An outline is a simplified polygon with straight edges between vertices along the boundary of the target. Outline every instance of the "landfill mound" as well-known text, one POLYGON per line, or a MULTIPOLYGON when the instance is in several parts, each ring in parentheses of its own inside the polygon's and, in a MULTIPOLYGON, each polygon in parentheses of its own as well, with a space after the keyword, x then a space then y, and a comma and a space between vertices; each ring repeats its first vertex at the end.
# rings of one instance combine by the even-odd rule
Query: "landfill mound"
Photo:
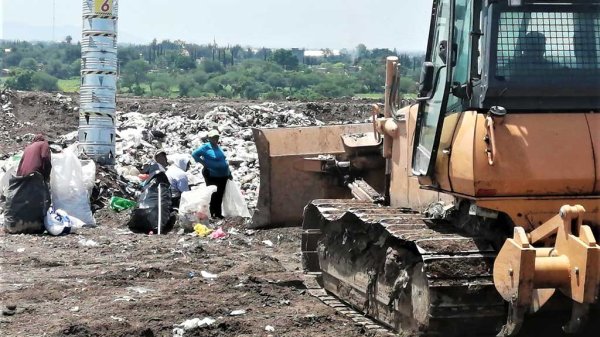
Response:
MULTIPOLYGON (((105 208, 111 196, 133 198, 141 183, 137 176, 144 165, 151 161, 154 154, 161 148, 169 154, 189 154, 204 142, 208 130, 217 129, 221 132, 221 145, 232 167, 234 179, 239 183, 248 206, 252 209, 256 204, 258 196, 259 172, 256 148, 253 141, 251 128, 272 128, 292 126, 309 126, 361 122, 369 118, 372 102, 365 100, 340 100, 329 102, 268 102, 210 99, 191 99, 119 98, 117 114, 117 161, 115 167, 99 168, 96 184, 92 197, 93 211, 105 208)), ((45 133, 53 144, 53 149, 57 151, 77 141, 77 128, 79 121, 78 96, 71 95, 30 92, 19 92, 3 90, 0 97, 2 111, 0 115, 0 160, 6 159, 22 150, 37 133, 45 133)), ((201 165, 193 163, 188 174, 192 187, 202 184, 201 165)))
MULTIPOLYGON (((118 128, 118 163, 113 167, 98 167, 92 199, 97 228, 83 230, 79 234, 57 237, 42 235, 5 235, 1 237, 0 254, 2 258, 0 284, 0 330, 3 336, 219 336, 372 336, 376 335, 310 296, 302 283, 300 248, 300 228, 286 228, 258 231, 249 228, 246 220, 238 218, 209 222, 207 226, 214 229, 221 228, 226 237, 214 239, 176 230, 164 236, 133 235, 126 227, 128 212, 115 212, 106 206, 111 195, 132 197, 137 189, 134 173, 161 147, 170 153, 188 153, 201 142, 208 129, 216 127, 221 131, 223 146, 233 166, 234 178, 242 184, 244 195, 250 206, 256 203, 259 174, 255 150, 249 131, 251 127, 274 127, 362 121, 369 117, 369 102, 354 101, 299 103, 202 100, 119 99, 118 128)), ((5 127, 0 135, 0 161, 23 149, 37 132, 46 133, 53 142, 53 150, 57 151, 73 143, 78 122, 77 97, 53 94, 4 92, 0 117, 5 127)), ((194 166, 190 173, 191 182, 201 183, 200 167, 194 166)))

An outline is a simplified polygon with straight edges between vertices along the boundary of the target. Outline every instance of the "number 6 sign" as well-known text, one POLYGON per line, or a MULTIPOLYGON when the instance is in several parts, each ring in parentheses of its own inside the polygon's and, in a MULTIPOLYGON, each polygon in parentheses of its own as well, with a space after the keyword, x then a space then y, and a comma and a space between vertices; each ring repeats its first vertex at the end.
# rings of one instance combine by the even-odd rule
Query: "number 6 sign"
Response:
POLYGON ((95 14, 100 15, 112 15, 113 9, 113 0, 94 0, 94 2, 95 14))

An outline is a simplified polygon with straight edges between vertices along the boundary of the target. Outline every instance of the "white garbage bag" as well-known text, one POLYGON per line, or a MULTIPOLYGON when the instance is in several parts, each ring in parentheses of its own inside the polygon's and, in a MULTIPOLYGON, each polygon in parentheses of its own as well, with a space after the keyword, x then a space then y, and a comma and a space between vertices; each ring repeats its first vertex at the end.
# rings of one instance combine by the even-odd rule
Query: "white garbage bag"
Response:
POLYGON ((217 186, 208 186, 204 185, 199 188, 192 191, 182 192, 179 209, 179 223, 183 228, 190 229, 196 224, 211 217, 209 207, 212 195, 216 190, 217 186))
POLYGON ((243 217, 247 218, 251 217, 247 206, 241 193, 240 188, 238 184, 232 180, 228 180, 226 186, 222 203, 222 212, 224 217, 243 217))
POLYGON ((83 182, 87 192, 88 192, 88 196, 91 195, 95 183, 96 177, 96 163, 92 160, 80 160, 82 168, 82 172, 83 182))
POLYGON ((52 154, 52 169, 50 182, 51 190, 52 203, 56 209, 62 209, 74 217, 78 218, 86 224, 95 225, 95 221, 92 214, 89 201, 89 196, 86 185, 84 181, 84 174, 80 161, 71 149, 67 148, 62 153, 52 154))
POLYGON ((55 210, 51 206, 48 210, 44 220, 44 224, 47 231, 52 235, 57 236, 65 234, 76 233, 79 229, 83 227, 84 223, 80 220, 74 217, 70 216, 64 211, 60 209, 55 210))
POLYGON ((2 162, 2 164, 0 167, 0 196, 5 196, 8 191, 9 181, 12 176, 16 175, 18 167, 22 154, 18 154, 2 162))

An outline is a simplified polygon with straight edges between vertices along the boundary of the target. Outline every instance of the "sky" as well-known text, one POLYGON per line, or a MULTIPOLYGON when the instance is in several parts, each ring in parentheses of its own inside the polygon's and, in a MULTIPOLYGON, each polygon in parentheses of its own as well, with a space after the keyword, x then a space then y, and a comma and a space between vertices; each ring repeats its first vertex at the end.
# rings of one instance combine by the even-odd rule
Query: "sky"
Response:
MULTIPOLYGON (((352 49, 362 42, 369 48, 396 48, 400 51, 421 51, 425 50, 432 0, 303 0, 299 1, 283 0, 119 0, 119 43, 147 43, 154 39, 179 39, 194 43, 205 44, 215 40, 219 45, 238 44, 244 46, 278 48, 339 49, 343 48, 352 49)), ((81 14, 82 0, 0 0, 0 39, 38 40, 42 41, 61 40, 67 35, 72 35, 76 41, 81 34, 81 14)))

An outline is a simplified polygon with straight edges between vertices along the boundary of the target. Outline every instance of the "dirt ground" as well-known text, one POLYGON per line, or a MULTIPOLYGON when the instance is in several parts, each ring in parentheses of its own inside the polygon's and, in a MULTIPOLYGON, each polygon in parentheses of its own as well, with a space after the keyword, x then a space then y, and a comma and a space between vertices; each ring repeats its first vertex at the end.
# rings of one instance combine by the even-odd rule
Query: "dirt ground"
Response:
MULTIPOLYGON (((370 334, 307 293, 303 285, 300 267, 300 228, 291 228, 246 232, 243 221, 224 225, 224 229, 234 228, 238 233, 220 241, 173 233, 164 236, 132 235, 123 224, 126 220, 125 213, 118 216, 98 214, 99 228, 84 230, 81 234, 59 237, 22 235, 2 237, 0 248, 2 259, 1 306, 16 306, 16 315, 0 317, 1 336, 173 336, 173 327, 189 319, 211 317, 217 321, 211 326, 187 332, 184 336, 364 336, 370 334), (207 279, 202 276, 202 271, 218 275, 215 279, 207 279), (231 316, 233 310, 244 310, 246 314, 231 316), (83 246, 85 240, 92 240, 97 246, 83 246), (272 248, 264 244, 264 239, 273 242, 272 248), (265 331, 266 326, 273 326, 274 332, 265 331)), ((100 213, 112 212, 104 209, 100 213)))
MULTIPOLYGON (((173 327, 191 319, 209 317, 216 320, 211 326, 186 332, 186 336, 373 336, 373 332, 366 331, 307 293, 302 281, 299 227, 257 231, 248 230, 243 220, 231 221, 223 224, 224 229, 234 232, 220 241, 174 232, 164 236, 131 234, 126 227, 127 213, 117 213, 105 208, 94 214, 99 227, 68 236, 28 235, 0 236, 0 308, 4 311, 0 317, 0 336, 78 336, 82 337, 111 336, 173 336, 173 327), (202 276, 202 271, 218 275, 213 280, 202 276), (244 310, 242 315, 231 315, 235 310, 244 310), (270 240, 274 246, 265 245, 264 240, 270 240), (266 331, 268 325, 274 331, 266 331)), ((56 100, 56 94, 19 93, 13 103, 15 108, 11 126, 5 123, 0 143, 0 153, 6 157, 8 153, 22 149, 29 133, 45 132, 51 138, 77 130, 78 112, 56 100)), ((322 116, 324 120, 346 116, 349 120, 368 118, 368 102, 338 102, 330 104, 293 103, 322 116)), ((201 112, 225 102, 192 100, 140 100, 141 108, 149 112, 177 108, 201 112)), ((137 99, 120 99, 120 108, 126 110, 137 99)), ((72 96, 72 105, 77 107, 77 97, 72 96)), ((248 102, 228 102, 232 104, 248 104, 248 102)))

